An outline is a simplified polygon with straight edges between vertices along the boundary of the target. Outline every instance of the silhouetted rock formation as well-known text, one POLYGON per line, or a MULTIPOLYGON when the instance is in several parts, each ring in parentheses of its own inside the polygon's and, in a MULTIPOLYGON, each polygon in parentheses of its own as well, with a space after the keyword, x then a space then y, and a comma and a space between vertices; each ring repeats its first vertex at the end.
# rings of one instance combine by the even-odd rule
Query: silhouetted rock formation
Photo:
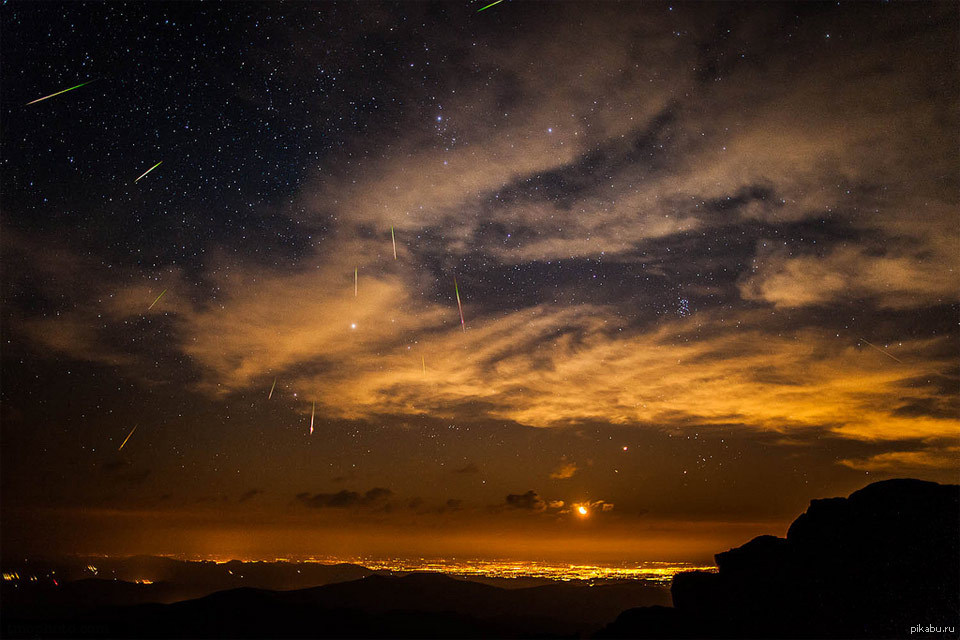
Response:
POLYGON ((715 555, 719 573, 692 572, 676 575, 672 588, 674 610, 653 608, 627 610, 599 635, 605 637, 763 637, 872 638, 909 636, 911 627, 931 625, 958 627, 960 616, 960 486, 906 479, 877 482, 844 498, 813 500, 808 510, 793 522, 785 539, 763 535, 738 548, 715 555))

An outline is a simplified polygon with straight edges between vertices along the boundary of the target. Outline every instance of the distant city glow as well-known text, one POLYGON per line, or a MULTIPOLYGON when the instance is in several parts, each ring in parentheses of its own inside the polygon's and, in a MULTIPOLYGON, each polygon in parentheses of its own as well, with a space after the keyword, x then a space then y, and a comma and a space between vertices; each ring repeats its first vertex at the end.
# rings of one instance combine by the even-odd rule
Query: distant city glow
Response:
MULTIPOLYGON (((481 576, 491 578, 536 578, 563 581, 634 580, 643 580, 669 585, 675 574, 687 571, 717 571, 715 566, 684 562, 645 562, 610 564, 579 564, 556 562, 497 559, 491 560, 468 558, 437 558, 429 559, 320 556, 311 556, 298 559, 293 562, 328 564, 353 563, 374 571, 385 571, 401 574, 416 572, 438 572, 454 576, 481 576)), ((291 562, 289 558, 242 559, 213 556, 167 556, 185 560, 210 561, 221 564, 237 560, 244 562, 291 562)))

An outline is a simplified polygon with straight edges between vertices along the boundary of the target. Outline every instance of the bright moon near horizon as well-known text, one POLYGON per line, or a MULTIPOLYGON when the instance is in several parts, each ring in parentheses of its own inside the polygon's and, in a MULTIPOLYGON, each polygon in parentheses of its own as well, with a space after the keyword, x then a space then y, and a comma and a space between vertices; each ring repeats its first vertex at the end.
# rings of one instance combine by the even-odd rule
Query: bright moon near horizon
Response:
POLYGON ((583 516, 586 516, 588 512, 586 508, 583 506, 579 506, 578 509, 579 514, 583 516))

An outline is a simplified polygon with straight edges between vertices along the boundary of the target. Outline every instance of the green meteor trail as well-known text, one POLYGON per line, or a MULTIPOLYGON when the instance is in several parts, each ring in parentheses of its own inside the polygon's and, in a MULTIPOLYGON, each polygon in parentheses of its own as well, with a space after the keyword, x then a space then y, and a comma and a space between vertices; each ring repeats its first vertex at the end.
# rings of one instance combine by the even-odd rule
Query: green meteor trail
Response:
POLYGON ((480 12, 502 2, 504 0, 496 0, 496 1, 478 10, 477 12, 480 12))
POLYGON ((162 164, 163 161, 160 161, 153 166, 136 179, 134 182, 135 183, 137 182, 149 173, 162 164))
POLYGON ((89 84, 95 80, 91 80, 80 84, 75 86, 35 100, 29 102, 24 106, 27 106, 62 94, 73 90, 89 84))
POLYGON ((151 310, 155 305, 163 296, 167 291, 167 289, 164 289, 157 297, 153 302, 148 308, 148 310, 151 310))

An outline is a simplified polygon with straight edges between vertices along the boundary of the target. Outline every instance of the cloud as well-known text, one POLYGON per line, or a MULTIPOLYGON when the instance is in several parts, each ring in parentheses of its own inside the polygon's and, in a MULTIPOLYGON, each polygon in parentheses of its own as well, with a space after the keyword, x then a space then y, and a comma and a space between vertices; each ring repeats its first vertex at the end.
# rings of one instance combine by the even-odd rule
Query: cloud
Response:
POLYGON ((764 301, 783 308, 833 304, 840 302, 854 303, 864 299, 875 299, 881 308, 905 308, 947 303, 954 299, 956 291, 950 274, 959 271, 958 247, 953 247, 950 255, 913 255, 897 252, 877 256, 870 254, 866 248, 838 248, 823 256, 791 256, 787 249, 759 251, 752 273, 740 282, 740 292, 746 300, 764 301))
POLYGON ((572 462, 563 464, 554 471, 549 474, 549 477, 553 479, 568 479, 573 477, 578 469, 577 465, 572 462))
POLYGON ((152 473, 152 469, 135 469, 132 464, 124 460, 116 459, 102 463, 101 469, 109 478, 111 483, 122 483, 132 485, 138 485, 143 484, 152 473))
POLYGON ((568 508, 561 510, 560 513, 565 514, 577 514, 580 508, 586 509, 588 513, 602 513, 612 511, 615 505, 604 500, 594 500, 575 503, 571 503, 568 508))
MULTIPOLYGON (((504 42, 492 52, 449 40, 433 46, 456 51, 455 81, 436 114, 413 110, 409 121, 385 135, 376 158, 346 162, 341 176, 327 171, 300 194, 305 211, 330 211, 332 202, 346 224, 419 234, 428 228, 444 254, 456 256, 478 251, 512 263, 625 253, 647 240, 688 231, 708 233, 718 220, 782 222, 843 216, 865 229, 883 229, 896 238, 905 227, 928 242, 951 225, 950 215, 938 210, 950 192, 941 176, 950 175, 953 150, 940 131, 957 129, 949 90, 930 91, 928 78, 953 71, 953 60, 943 47, 890 47, 884 42, 857 42, 832 48, 829 60, 810 57, 802 68, 794 63, 799 51, 821 45, 802 38, 786 39, 777 11, 733 19, 718 7, 689 22, 688 37, 676 37, 674 21, 652 9, 625 20, 612 8, 577 17, 576 33, 559 23, 542 26, 521 41, 504 42), (898 219, 922 210, 920 225, 905 225, 898 219), (718 19, 729 27, 721 42, 714 33, 718 19), (480 69, 497 69, 498 84, 480 69), (903 73, 912 68, 925 68, 930 75, 903 73), (578 55, 586 48, 594 52, 588 61, 578 55)), ((945 32, 914 24, 905 27, 932 44, 945 32)), ((823 17, 808 16, 805 24, 837 27, 823 17)))
MULTIPOLYGON (((779 431, 828 427, 841 436, 859 439, 941 436, 956 431, 960 422, 946 411, 942 390, 921 385, 902 387, 900 380, 936 377, 953 365, 950 335, 900 336, 894 346, 873 335, 844 334, 801 317, 789 326, 762 310, 704 309, 689 317, 665 317, 652 324, 631 325, 618 304, 541 304, 485 315, 462 287, 468 331, 462 333, 452 292, 445 304, 418 300, 414 270, 401 264, 388 273, 367 276, 361 296, 354 296, 348 272, 337 285, 335 269, 288 275, 235 271, 221 282, 221 303, 196 309, 188 305, 169 313, 179 342, 200 373, 196 389, 216 397, 268 385, 280 371, 288 389, 330 418, 370 420, 382 415, 431 416, 448 419, 492 418, 541 428, 596 421, 626 425, 685 426, 711 424, 742 424, 744 428, 779 431), (888 347, 899 363, 858 343, 862 337, 888 347), (304 300, 301 291, 327 290, 326 297, 304 300), (358 320, 356 330, 346 320, 358 320)), ((74 355, 96 349, 95 342, 74 355)), ((469 464, 458 471, 471 473, 469 464)))
POLYGON ((445 504, 439 509, 439 512, 442 513, 454 512, 463 510, 463 500, 451 498, 447 500, 445 504))
POLYGON ((295 495, 296 499, 302 504, 311 508, 345 508, 368 507, 385 507, 386 500, 394 494, 389 488, 375 487, 362 494, 353 491, 345 490, 330 494, 319 493, 311 495, 305 492, 295 495))
POLYGON ((191 339, 184 343, 184 351, 202 366, 206 373, 203 385, 211 391, 224 393, 251 385, 267 372, 307 366, 314 371, 314 380, 329 379, 318 388, 323 396, 337 376, 336 365, 355 354, 361 354, 367 367, 377 348, 397 343, 401 336, 427 331, 450 315, 437 305, 418 304, 408 286, 398 276, 389 274, 361 276, 362 295, 354 296, 353 267, 331 265, 324 269, 305 273, 265 275, 245 272, 235 273, 229 284, 224 283, 232 293, 222 304, 190 314, 185 318, 191 339), (294 292, 324 291, 327 295, 305 297, 294 292))
MULTIPOLYGON (((799 435, 821 429, 855 440, 942 437, 960 426, 943 391, 900 382, 937 375, 955 362, 955 328, 922 335, 910 315, 953 303, 959 251, 955 225, 954 135, 957 125, 952 93, 927 84, 954 65, 950 55, 875 42, 831 43, 831 55, 797 67, 796 52, 821 44, 784 38, 777 11, 731 20, 731 31, 708 53, 719 8, 691 18, 689 38, 675 36, 672 17, 650 8, 628 20, 610 19, 619 10, 604 6, 569 29, 563 19, 483 52, 451 35, 434 45, 453 52, 442 112, 400 111, 398 124, 377 133, 378 155, 360 153, 371 139, 349 141, 316 178, 308 178, 290 211, 310 244, 292 264, 267 266, 227 250, 207 252, 198 277, 175 268, 118 272, 46 238, 5 235, 5 265, 59 306, 56 315, 24 313, 16 328, 43 351, 125 368, 144 380, 156 375, 156 344, 195 371, 190 388, 218 398, 266 388, 279 373, 306 413, 314 400, 324 417, 373 421, 388 415, 507 421, 540 428, 597 422, 656 429, 723 424, 799 435), (116 339, 155 324, 163 323, 165 340, 116 339), (860 337, 891 347, 901 364, 856 346, 860 337), (461 331, 451 281, 458 275, 468 331, 461 331), (879 324, 883 338, 859 334, 860 321, 879 324), (393 259, 389 228, 396 228, 399 260, 393 259), (163 288, 169 292, 149 314, 145 308, 163 288), (679 299, 693 311, 678 318, 679 299)), ((946 31, 910 24, 911 37, 938 38, 946 31)), ((571 463, 550 477, 571 477, 577 468, 571 463)), ((351 500, 333 493, 317 502, 351 500)), ((455 472, 477 473, 472 463, 455 472)))
POLYGON ((954 396, 948 398, 939 398, 931 397, 911 399, 893 410, 892 415, 910 417, 928 417, 938 419, 952 419, 960 414, 960 397, 954 396))
MULTIPOLYGON (((655 25, 670 22, 651 11, 640 25, 627 25, 615 20, 603 21, 599 16, 577 17, 581 28, 565 34, 568 46, 558 46, 553 29, 482 52, 455 37, 433 42, 432 46, 455 51, 448 66, 453 84, 444 99, 441 111, 428 115, 414 110, 411 120, 382 142, 378 156, 365 161, 361 180, 353 169, 331 177, 328 172, 304 191, 304 209, 326 208, 334 200, 356 223, 372 226, 396 225, 399 231, 441 225, 457 217, 461 224, 449 227, 448 242, 454 246, 463 244, 470 234, 473 216, 468 216, 503 187, 577 161, 606 140, 617 140, 624 149, 630 145, 619 138, 661 111, 672 95, 690 82, 690 69, 672 54, 677 46, 667 30, 658 30, 655 25), (671 83, 652 82, 647 67, 652 60, 668 68, 671 83), (582 48, 594 51, 589 61, 574 53, 582 48), (495 71, 502 82, 491 84, 487 72, 495 71), (530 65, 529 60, 551 60, 550 65, 530 65), (565 80, 569 73, 578 79, 575 87, 565 80), (597 73, 601 69, 620 69, 618 74, 597 73), (629 115, 615 107, 630 103, 629 115), (641 68, 635 64, 640 58, 649 63, 641 68), (596 47, 598 39, 610 46, 596 47)), ((506 220, 523 211, 518 205, 502 213, 506 220)))
POLYGON ((250 489, 242 494, 238 499, 238 503, 244 503, 258 495, 263 493, 263 491, 259 489, 250 489))
POLYGON ((113 473, 125 468, 129 466, 129 463, 124 460, 116 459, 118 460, 113 460, 103 463, 102 466, 103 471, 107 473, 113 473))
POLYGON ((895 472, 900 473, 909 470, 915 473, 932 469, 955 470, 957 466, 957 461, 960 456, 960 447, 954 446, 939 448, 931 448, 915 451, 893 451, 875 455, 865 458, 843 459, 840 464, 860 471, 883 472, 895 472))
POLYGON ((508 507, 516 509, 529 510, 539 512, 546 510, 547 506, 545 502, 539 496, 535 491, 531 490, 521 494, 508 494, 505 499, 505 503, 508 507))
POLYGON ((480 472, 480 469, 473 463, 468 463, 468 464, 460 468, 454 470, 454 473, 459 474, 475 474, 480 472))

